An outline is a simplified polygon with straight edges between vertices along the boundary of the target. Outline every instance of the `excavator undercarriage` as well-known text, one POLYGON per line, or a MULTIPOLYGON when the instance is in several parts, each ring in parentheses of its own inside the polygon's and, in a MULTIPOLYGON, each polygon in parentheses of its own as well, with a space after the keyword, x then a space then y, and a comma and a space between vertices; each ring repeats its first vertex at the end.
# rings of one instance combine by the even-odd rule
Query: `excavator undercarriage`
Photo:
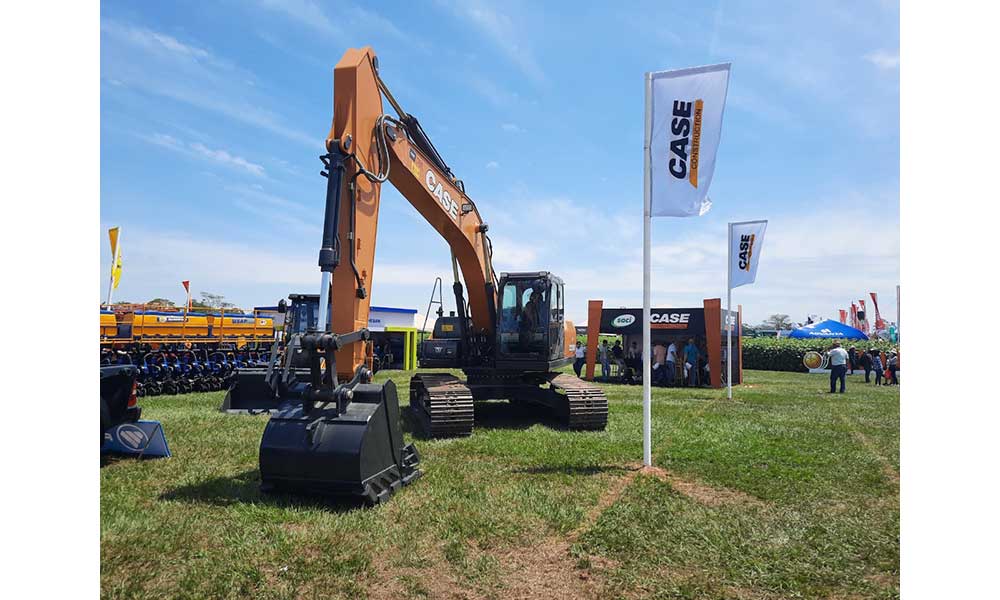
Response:
POLYGON ((468 371, 466 381, 450 374, 439 373, 414 375, 410 381, 410 406, 426 433, 432 437, 442 437, 471 435, 474 424, 474 402, 501 399, 538 405, 549 409, 558 422, 570 430, 602 430, 606 428, 608 413, 607 398, 600 387, 567 374, 551 372, 542 374, 498 371, 490 369, 468 371))

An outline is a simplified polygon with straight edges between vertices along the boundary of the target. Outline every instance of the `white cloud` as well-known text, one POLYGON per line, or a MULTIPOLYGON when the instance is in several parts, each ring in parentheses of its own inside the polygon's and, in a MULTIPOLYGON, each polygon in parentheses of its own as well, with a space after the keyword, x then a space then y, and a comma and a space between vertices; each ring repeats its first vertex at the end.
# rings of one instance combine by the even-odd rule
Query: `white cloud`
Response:
POLYGON ((310 0, 258 0, 258 4, 261 8, 280 13, 286 18, 326 35, 338 37, 342 35, 341 29, 328 18, 320 5, 310 0))
POLYGON ((501 123, 501 129, 507 132, 514 133, 523 133, 526 131, 519 126, 513 123, 501 123))
POLYGON ((259 91, 254 74, 191 43, 186 43, 166 34, 111 20, 101 20, 101 70, 103 79, 121 82, 109 90, 131 89, 176 101, 247 124, 310 147, 322 148, 322 137, 305 134, 286 124, 284 118, 263 106, 272 102, 259 91))
POLYGON ((530 237, 518 241, 502 236, 491 236, 493 248, 494 266, 497 270, 529 270, 538 268, 538 248, 533 247, 533 241, 530 237))
POLYGON ((545 75, 534 55, 529 41, 530 39, 525 19, 520 19, 516 22, 507 14, 502 13, 498 8, 477 0, 466 0, 449 4, 448 8, 455 15, 473 25, 499 48, 503 54, 527 76, 537 83, 543 83, 546 79, 545 75))
POLYGON ((485 166, 488 169, 496 169, 500 168, 500 166, 499 162, 492 160, 488 162, 487 162, 485 166))
POLYGON ((199 142, 187 143, 167 134, 157 133, 149 136, 140 135, 139 137, 150 143, 181 153, 193 158, 210 161, 231 168, 243 171, 260 178, 266 177, 265 170, 263 166, 221 149, 212 149, 199 142))
POLYGON ((883 50, 879 50, 865 56, 865 59, 877 67, 884 70, 898 69, 900 61, 899 52, 891 52, 883 50))
POLYGON ((264 168, 260 165, 249 161, 239 156, 233 155, 224 150, 215 150, 208 148, 200 143, 191 143, 190 148, 200 155, 204 157, 219 163, 236 168, 242 169, 256 176, 261 177, 265 176, 264 168))
POLYGON ((519 100, 519 96, 516 92, 512 92, 499 85, 495 82, 479 73, 469 72, 463 77, 463 81, 471 90, 485 99, 496 108, 505 108, 515 104, 519 100))
MULTIPOLYGON (((190 280, 197 290, 209 290, 224 294, 228 299, 245 308, 274 301, 292 292, 312 291, 319 286, 320 275, 314 251, 284 251, 260 244, 259 240, 251 239, 242 242, 212 240, 174 231, 161 231, 125 224, 122 228, 128 237, 123 237, 124 268, 121 286, 116 293, 117 298, 140 301, 155 297, 182 299, 181 280, 190 280)), ((374 295, 381 304, 411 306, 417 297, 423 298, 436 277, 450 277, 448 266, 412 262, 400 263, 376 261, 374 295)), ((101 273, 107 273, 110 262, 110 251, 101 244, 101 273)), ((106 235, 107 224, 102 224, 102 235, 106 235)))
MULTIPOLYGON (((836 315, 836 309, 871 291, 880 292, 884 312, 893 312, 892 291, 899 280, 898 196, 896 191, 872 193, 844 193, 834 198, 821 199, 814 206, 850 207, 866 206, 865 215, 856 217, 835 208, 772 216, 765 239, 757 283, 734 291, 734 302, 743 304, 747 322, 757 322, 777 311, 803 320, 806 314, 836 315)), ((548 270, 565 279, 568 317, 576 321, 586 320, 588 299, 603 299, 608 306, 640 306, 642 298, 641 221, 637 215, 620 213, 621 202, 609 200, 601 205, 586 205, 570 197, 534 198, 513 192, 500 204, 482 200, 479 208, 493 219, 494 260, 499 270, 548 270)), ((685 221, 683 229, 672 225, 677 220, 659 219, 654 222, 652 264, 654 305, 660 306, 701 306, 704 298, 724 298, 726 290, 726 225, 709 216, 685 221)))

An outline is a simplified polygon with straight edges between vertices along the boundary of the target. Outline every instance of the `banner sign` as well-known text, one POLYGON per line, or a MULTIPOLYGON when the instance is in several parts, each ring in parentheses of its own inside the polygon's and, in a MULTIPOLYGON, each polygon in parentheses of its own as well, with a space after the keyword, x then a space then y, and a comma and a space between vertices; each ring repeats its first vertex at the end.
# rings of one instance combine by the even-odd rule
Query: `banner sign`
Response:
POLYGON ((120 227, 113 227, 108 230, 112 253, 112 266, 111 270, 112 280, 111 289, 117 289, 119 285, 122 268, 122 255, 119 241, 120 227))
POLYGON ((754 283, 761 250, 767 225, 767 220, 730 224, 731 232, 730 238, 729 265, 730 288, 734 288, 744 285, 754 283))
POLYGON ((840 309, 839 312, 839 317, 840 323, 845 324, 847 324, 847 311, 844 309, 840 309))
POLYGON ((108 430, 104 435, 104 442, 101 448, 101 454, 107 453, 150 458, 163 457, 170 457, 171 453, 164 435, 161 422, 141 420, 133 423, 123 423, 108 430))
POLYGON ((701 216, 711 208, 711 202, 707 195, 714 171, 729 80, 730 63, 651 73, 647 74, 647 85, 652 89, 647 91, 648 130, 645 137, 649 142, 650 216, 673 216, 678 217, 701 216))
POLYGON ((885 329, 885 324, 880 314, 879 308, 877 302, 877 294, 874 292, 870 292, 870 296, 872 300, 873 306, 875 313, 875 325, 876 331, 880 331, 885 329))
MULTIPOLYGON (((665 330, 671 333, 697 335, 705 335, 704 308, 693 308, 689 309, 679 308, 652 308, 650 318, 650 329, 655 330, 665 330)), ((600 333, 630 335, 637 335, 642 333, 642 309, 606 309, 602 309, 600 333)))

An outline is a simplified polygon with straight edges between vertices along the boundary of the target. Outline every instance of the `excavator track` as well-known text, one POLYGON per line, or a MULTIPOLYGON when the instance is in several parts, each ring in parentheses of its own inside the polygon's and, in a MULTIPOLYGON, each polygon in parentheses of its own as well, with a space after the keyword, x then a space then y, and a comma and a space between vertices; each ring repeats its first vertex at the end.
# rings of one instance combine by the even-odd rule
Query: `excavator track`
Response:
POLYGON ((568 429, 575 430, 604 430, 607 424, 608 412, 608 403, 603 389, 596 385, 567 374, 550 373, 547 378, 553 391, 563 397, 556 406, 556 413, 563 418, 568 429))
POLYGON ((410 406, 421 422, 424 432, 431 437, 469 436, 472 432, 474 423, 473 396, 468 387, 457 377, 447 374, 420 374, 412 377, 410 381, 410 406))

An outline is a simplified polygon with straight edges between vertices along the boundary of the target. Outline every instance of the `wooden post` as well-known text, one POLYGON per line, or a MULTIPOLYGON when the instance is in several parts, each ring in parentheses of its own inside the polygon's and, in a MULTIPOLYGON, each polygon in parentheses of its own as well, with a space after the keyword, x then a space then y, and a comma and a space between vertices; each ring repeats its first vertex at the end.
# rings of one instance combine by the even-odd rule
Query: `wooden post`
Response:
POLYGON ((721 389, 722 385, 721 371, 724 367, 721 354, 722 332, 721 305, 721 298, 704 299, 703 303, 706 334, 706 340, 711 388, 721 389))
POLYGON ((595 364, 599 342, 601 319, 603 304, 603 300, 590 300, 588 304, 588 324, 585 379, 593 382, 595 369, 595 364))

